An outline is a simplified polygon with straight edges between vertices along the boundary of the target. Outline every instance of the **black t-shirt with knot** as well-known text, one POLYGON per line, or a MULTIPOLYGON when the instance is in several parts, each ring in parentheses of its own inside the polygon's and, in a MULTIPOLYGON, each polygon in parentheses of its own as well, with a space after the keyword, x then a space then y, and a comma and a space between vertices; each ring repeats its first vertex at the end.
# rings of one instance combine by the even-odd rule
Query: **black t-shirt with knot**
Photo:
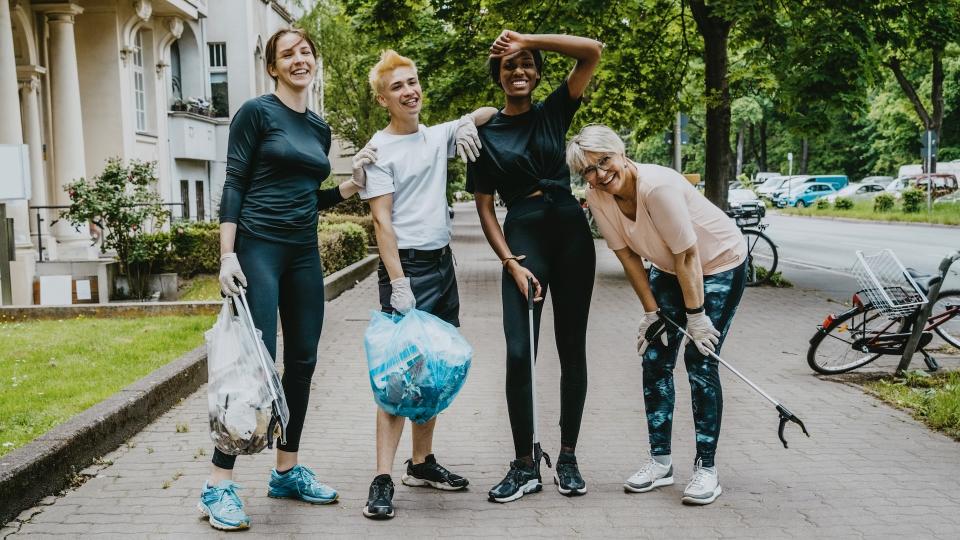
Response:
POLYGON ((560 188, 570 192, 570 174, 565 158, 565 138, 573 117, 582 100, 571 98, 566 80, 542 102, 533 104, 529 111, 515 116, 510 116, 499 113, 478 129, 482 145, 482 149, 478 160, 468 165, 466 190, 471 193, 493 194, 496 190, 508 206, 538 189, 560 188))

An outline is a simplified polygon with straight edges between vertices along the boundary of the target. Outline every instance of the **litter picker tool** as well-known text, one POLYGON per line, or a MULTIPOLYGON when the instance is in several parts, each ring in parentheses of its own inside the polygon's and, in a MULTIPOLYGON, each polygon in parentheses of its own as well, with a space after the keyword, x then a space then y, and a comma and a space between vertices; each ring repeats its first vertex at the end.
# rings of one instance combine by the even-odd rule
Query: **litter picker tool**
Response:
POLYGON ((533 427, 533 462, 538 468, 541 457, 544 459, 548 467, 552 467, 551 461, 549 455, 543 452, 539 440, 536 390, 535 349, 534 326, 534 303, 535 291, 532 278, 528 277, 527 280, 528 312, 530 349, 530 372, 533 427))
MULTIPOLYGON (((707 354, 716 360, 749 386, 774 405, 779 415, 779 422, 778 435, 784 447, 788 449, 788 443, 784 436, 784 429, 788 421, 798 424, 805 435, 810 437, 802 421, 779 402, 758 386, 747 378, 743 374, 722 358, 710 350, 707 354)), ((651 342, 667 329, 663 326, 653 324, 647 331, 646 336, 647 341, 651 342)), ((660 311, 658 314, 660 318, 668 322, 678 329, 685 336, 692 341, 692 336, 682 327, 660 311)))

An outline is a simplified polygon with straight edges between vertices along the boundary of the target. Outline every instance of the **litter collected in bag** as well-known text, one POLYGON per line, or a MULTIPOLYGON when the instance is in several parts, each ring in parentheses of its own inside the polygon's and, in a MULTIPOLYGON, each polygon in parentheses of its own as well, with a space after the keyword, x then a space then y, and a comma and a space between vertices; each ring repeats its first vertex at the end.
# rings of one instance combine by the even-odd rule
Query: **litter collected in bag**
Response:
POLYGON ((472 348, 455 327, 431 314, 415 309, 403 316, 374 311, 365 334, 365 345, 371 386, 376 404, 390 414, 406 417, 421 424, 431 419, 449 406, 465 382, 472 359, 472 348))
POLYGON ((255 328, 247 306, 245 295, 241 292, 240 297, 227 297, 213 328, 205 333, 208 361, 208 398, 210 434, 218 449, 230 455, 258 453, 267 447, 272 448, 275 436, 285 440, 285 431, 289 418, 289 413, 278 373, 261 337, 260 331, 255 328))

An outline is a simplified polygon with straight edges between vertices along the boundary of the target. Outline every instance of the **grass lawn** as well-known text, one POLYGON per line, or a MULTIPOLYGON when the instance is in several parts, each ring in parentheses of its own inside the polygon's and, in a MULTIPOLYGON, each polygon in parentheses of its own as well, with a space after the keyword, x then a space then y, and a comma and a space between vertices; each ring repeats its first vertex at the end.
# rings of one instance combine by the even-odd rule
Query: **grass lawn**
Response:
POLYGON ((960 225, 960 204, 934 205, 932 213, 927 213, 925 205, 920 213, 902 213, 899 203, 891 212, 873 212, 873 201, 857 201, 853 208, 844 210, 834 208, 818 209, 814 206, 803 208, 785 208, 781 210, 784 214, 791 215, 833 217, 900 222, 910 222, 929 223, 949 225, 960 225))
POLYGON ((209 301, 207 300, 220 301, 222 298, 218 278, 216 274, 200 274, 185 280, 180 286, 180 301, 209 301))
POLYGON ((171 316, 124 319, 79 319, 0 323, 0 420, 0 456, 29 442, 45 432, 202 343, 204 331, 213 325, 215 317, 211 316, 171 316))
POLYGON ((910 372, 903 378, 888 378, 864 384, 869 392, 887 402, 910 411, 912 415, 934 429, 941 431, 960 441, 960 372, 953 372, 935 375, 929 375, 923 372, 910 372))

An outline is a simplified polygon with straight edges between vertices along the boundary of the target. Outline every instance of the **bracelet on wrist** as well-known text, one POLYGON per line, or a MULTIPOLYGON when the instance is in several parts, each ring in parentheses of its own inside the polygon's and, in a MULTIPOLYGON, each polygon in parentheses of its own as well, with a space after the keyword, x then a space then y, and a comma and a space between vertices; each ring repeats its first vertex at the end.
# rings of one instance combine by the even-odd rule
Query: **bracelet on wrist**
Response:
POLYGON ((515 261, 519 263, 521 261, 525 259, 525 255, 512 255, 501 259, 501 263, 505 268, 509 261, 515 261))
POLYGON ((701 304, 700 306, 695 308, 691 308, 685 307, 685 310, 686 314, 691 315, 701 313, 705 310, 703 305, 701 304))

